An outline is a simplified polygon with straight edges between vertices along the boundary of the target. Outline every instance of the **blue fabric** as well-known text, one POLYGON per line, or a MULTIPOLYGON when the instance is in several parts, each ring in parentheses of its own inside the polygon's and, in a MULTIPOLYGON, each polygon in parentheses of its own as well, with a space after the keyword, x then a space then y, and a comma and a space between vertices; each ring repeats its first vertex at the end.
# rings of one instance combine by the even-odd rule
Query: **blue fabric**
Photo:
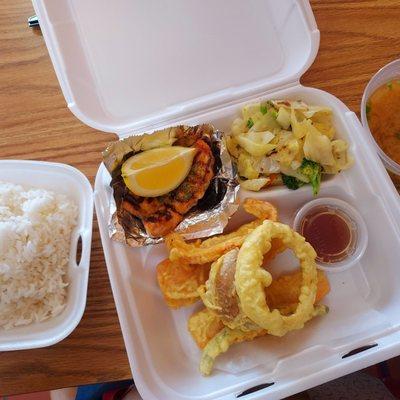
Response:
POLYGON ((104 383, 89 385, 82 386, 78 387, 76 396, 75 400, 101 400, 104 393, 111 390, 120 389, 126 388, 133 385, 133 380, 127 380, 123 381, 113 382, 108 383, 104 383))

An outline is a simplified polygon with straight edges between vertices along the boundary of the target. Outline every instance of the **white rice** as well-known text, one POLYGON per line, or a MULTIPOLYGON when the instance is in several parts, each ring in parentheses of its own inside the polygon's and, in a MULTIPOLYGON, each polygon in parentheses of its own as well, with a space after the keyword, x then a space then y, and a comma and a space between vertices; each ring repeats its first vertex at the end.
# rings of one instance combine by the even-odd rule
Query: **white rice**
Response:
POLYGON ((59 314, 65 308, 68 282, 66 273, 68 269, 71 233, 77 221, 78 211, 76 204, 65 196, 41 189, 25 189, 21 186, 0 181, 0 328, 9 329, 16 326, 29 324, 33 322, 40 322, 59 314))

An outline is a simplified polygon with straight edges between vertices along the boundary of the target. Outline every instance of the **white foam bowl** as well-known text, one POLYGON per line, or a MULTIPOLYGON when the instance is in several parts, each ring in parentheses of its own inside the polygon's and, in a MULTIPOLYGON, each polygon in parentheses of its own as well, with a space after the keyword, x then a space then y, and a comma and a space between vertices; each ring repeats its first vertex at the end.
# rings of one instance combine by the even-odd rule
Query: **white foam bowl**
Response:
POLYGON ((384 66, 371 78, 364 91, 361 103, 361 117, 362 123, 368 134, 369 138, 383 162, 386 168, 393 173, 400 176, 400 164, 399 164, 393 160, 383 151, 375 140, 369 128, 366 112, 366 106, 368 100, 375 90, 392 79, 399 78, 400 76, 400 59, 397 59, 384 66))
POLYGON ((90 256, 93 213, 93 194, 91 186, 87 178, 78 170, 70 166, 63 164, 35 161, 9 160, 0 160, 0 181, 4 181, 22 185, 26 187, 36 187, 64 194, 75 201, 78 206, 79 214, 77 225, 72 233, 70 252, 70 259, 67 274, 68 283, 66 306, 58 316, 39 323, 35 323, 6 330, 0 328, 0 351, 6 351, 37 348, 53 345, 66 337, 75 329, 82 317, 86 303, 90 256), (77 264, 76 257, 79 238, 81 238, 82 250, 79 264, 77 264))

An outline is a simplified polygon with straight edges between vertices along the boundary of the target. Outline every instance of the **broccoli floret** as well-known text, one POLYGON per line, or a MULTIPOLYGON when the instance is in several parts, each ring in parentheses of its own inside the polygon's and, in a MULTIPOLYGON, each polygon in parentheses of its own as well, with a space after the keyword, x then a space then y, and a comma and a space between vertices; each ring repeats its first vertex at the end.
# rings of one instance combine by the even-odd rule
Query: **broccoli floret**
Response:
POLYGON ((296 178, 285 174, 281 173, 282 182, 283 182, 285 186, 292 190, 296 190, 300 187, 304 185, 304 182, 303 182, 296 178))
POLYGON ((268 112, 268 108, 265 104, 261 104, 260 107, 260 112, 264 115, 268 112))
POLYGON ((320 188, 322 169, 321 165, 318 163, 304 158, 300 167, 299 168, 299 172, 307 178, 309 179, 311 185, 313 190, 313 194, 316 195, 318 194, 320 188))
POLYGON ((254 126, 254 122, 252 118, 249 118, 246 125, 248 129, 250 129, 254 126))

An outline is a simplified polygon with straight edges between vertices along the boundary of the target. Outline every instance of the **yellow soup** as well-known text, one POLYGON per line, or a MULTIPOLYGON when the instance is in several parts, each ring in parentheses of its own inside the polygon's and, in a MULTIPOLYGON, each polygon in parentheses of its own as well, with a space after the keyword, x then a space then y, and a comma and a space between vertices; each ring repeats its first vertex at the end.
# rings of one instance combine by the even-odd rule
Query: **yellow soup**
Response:
POLYGON ((393 80, 378 88, 372 95, 367 102, 366 111, 370 130, 379 146, 391 159, 400 164, 400 78, 393 80))

